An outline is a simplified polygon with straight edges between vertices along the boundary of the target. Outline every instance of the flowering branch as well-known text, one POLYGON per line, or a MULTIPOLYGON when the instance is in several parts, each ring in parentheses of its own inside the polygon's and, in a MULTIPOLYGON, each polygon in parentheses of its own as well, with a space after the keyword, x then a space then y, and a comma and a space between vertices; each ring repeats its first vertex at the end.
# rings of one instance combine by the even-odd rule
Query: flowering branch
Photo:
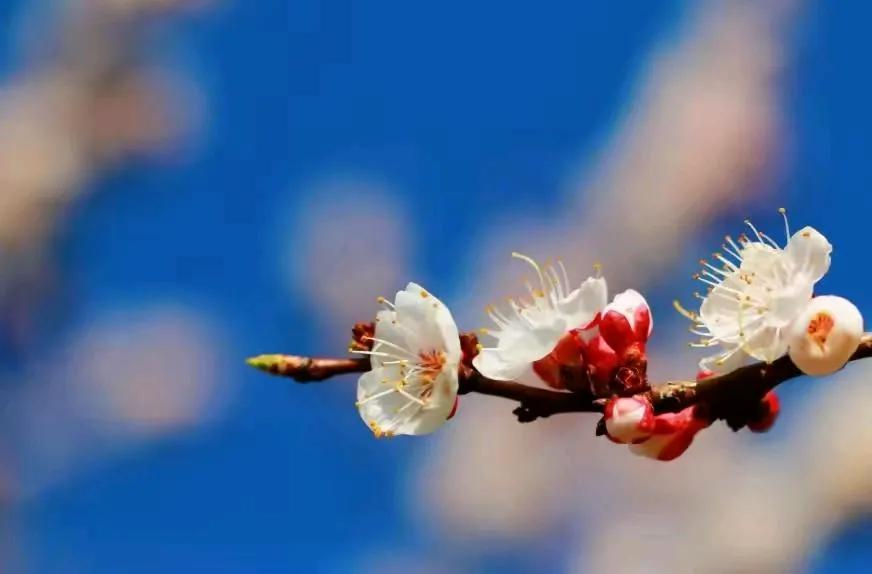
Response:
MULTIPOLYGON (((803 374, 787 355, 769 363, 759 362, 698 382, 670 382, 649 388, 644 394, 650 401, 656 413, 679 412, 693 405, 702 405, 711 420, 725 420, 735 431, 744 426, 765 394, 781 384, 803 374)), ((544 389, 510 381, 502 381, 486 378, 471 366, 461 365, 459 394, 475 393, 505 398, 520 403, 514 412, 520 422, 527 422, 557 414, 577 412, 602 413, 607 398, 594 396, 591 392, 566 392, 544 389)), ((262 355, 248 360, 248 364, 271 374, 290 378, 300 383, 320 382, 339 375, 367 372, 371 367, 369 360, 364 358, 313 358, 289 355, 262 355)), ((849 361, 872 357, 872 333, 866 333, 849 361)), ((625 394, 639 393, 637 389, 625 394)))
POLYGON ((451 419, 458 410, 458 395, 473 393, 502 397, 518 403, 513 414, 523 423, 562 413, 589 412, 602 414, 595 432, 639 455, 662 461, 674 460, 688 449, 697 433, 721 419, 734 431, 746 427, 753 432, 766 432, 775 422, 781 409, 774 387, 801 374, 824 376, 838 371, 849 361, 872 357, 872 333, 864 333, 862 314, 853 303, 837 295, 815 295, 814 286, 829 270, 832 247, 824 236, 809 226, 792 235, 783 209, 787 245, 783 248, 747 221, 754 238, 742 234, 736 242, 729 236, 711 262, 701 259, 702 270, 694 277, 708 287, 697 313, 675 303, 676 310, 694 323, 690 330, 702 339, 690 345, 716 351, 700 360, 695 380, 649 385, 646 348, 654 326, 651 311, 643 295, 631 288, 608 299, 607 283, 598 269, 575 289, 562 262, 542 265, 520 253, 512 255, 532 267, 536 278, 526 284, 527 294, 485 310, 494 325, 478 330, 488 343, 480 343, 476 334, 460 332, 447 306, 420 285, 411 282, 390 301, 381 296, 374 322, 354 324, 349 351, 366 357, 334 359, 265 354, 248 361, 254 367, 302 382, 322 381, 338 374, 359 373, 356 406, 362 419, 376 437, 430 434, 451 419), (549 387, 530 386, 537 381, 549 387))

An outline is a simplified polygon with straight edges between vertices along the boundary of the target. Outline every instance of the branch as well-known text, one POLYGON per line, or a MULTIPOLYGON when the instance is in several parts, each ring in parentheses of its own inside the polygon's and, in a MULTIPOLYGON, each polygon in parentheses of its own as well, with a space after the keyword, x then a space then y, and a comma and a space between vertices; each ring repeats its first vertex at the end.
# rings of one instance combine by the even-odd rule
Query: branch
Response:
POLYGON ((245 361, 251 366, 274 375, 291 378, 300 383, 320 382, 326 379, 345 374, 364 372, 370 370, 370 361, 365 358, 313 358, 293 355, 267 354, 250 358, 245 361))
MULTIPOLYGON (((693 405, 705 405, 712 420, 723 419, 734 429, 741 428, 766 393, 781 384, 803 374, 788 357, 784 356, 769 364, 761 362, 752 364, 723 375, 707 379, 701 382, 671 382, 648 389, 645 393, 658 413, 677 412, 693 405)), ((528 422, 560 413, 583 412, 602 413, 606 397, 596 397, 590 392, 563 392, 534 387, 515 382, 494 380, 483 376, 474 369, 463 365, 460 372, 460 394, 475 393, 505 398, 520 403, 514 412, 520 422, 528 422)), ((262 355, 246 361, 252 366, 276 375, 290 378, 302 383, 321 381, 338 375, 363 372, 370 369, 369 359, 349 358, 311 358, 289 355, 262 355)), ((872 357, 872 333, 866 333, 850 361, 872 357)))

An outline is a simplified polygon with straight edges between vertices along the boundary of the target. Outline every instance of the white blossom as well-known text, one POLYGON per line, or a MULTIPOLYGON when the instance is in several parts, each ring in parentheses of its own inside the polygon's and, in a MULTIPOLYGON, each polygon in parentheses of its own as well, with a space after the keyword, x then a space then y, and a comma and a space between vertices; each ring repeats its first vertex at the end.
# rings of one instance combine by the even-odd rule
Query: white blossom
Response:
POLYGON ((388 308, 377 313, 372 351, 357 351, 370 355, 372 370, 362 375, 358 381, 357 404, 361 417, 377 437, 399 435, 420 435, 432 432, 445 423, 453 408, 458 390, 458 370, 462 357, 458 330, 450 312, 442 302, 415 283, 409 283, 405 290, 397 293, 394 303, 379 299, 388 308))
POLYGON ((578 288, 570 291, 570 282, 565 268, 561 262, 543 268, 531 258, 514 252, 513 256, 530 264, 536 272, 538 286, 528 283, 529 299, 508 299, 509 310, 501 310, 491 305, 486 311, 496 326, 494 330, 482 330, 496 340, 496 346, 482 348, 472 364, 486 377, 501 380, 524 380, 532 377, 532 364, 551 353, 561 338, 573 329, 583 329, 592 323, 607 303, 607 286, 605 280, 600 276, 587 278, 578 288))
POLYGON ((785 215, 785 226, 789 240, 783 249, 767 235, 758 231, 750 222, 746 222, 753 234, 753 238, 742 235, 737 242, 728 236, 723 247, 724 253, 714 253, 714 263, 702 260, 703 269, 695 277, 710 288, 705 296, 697 294, 702 301, 699 314, 688 312, 676 303, 677 309, 696 323, 692 331, 703 338, 695 347, 719 347, 719 352, 707 362, 716 367, 734 359, 743 360, 742 353, 755 359, 770 362, 785 354, 788 349, 787 330, 812 298, 814 285, 829 270, 832 247, 823 235, 808 226, 790 236, 785 215))
POLYGON ((788 335, 788 341, 790 346, 789 357, 806 375, 824 375, 832 373, 842 368, 857 348, 863 335, 863 318, 856 306, 846 299, 836 296, 818 296, 813 298, 790 328, 788 335))

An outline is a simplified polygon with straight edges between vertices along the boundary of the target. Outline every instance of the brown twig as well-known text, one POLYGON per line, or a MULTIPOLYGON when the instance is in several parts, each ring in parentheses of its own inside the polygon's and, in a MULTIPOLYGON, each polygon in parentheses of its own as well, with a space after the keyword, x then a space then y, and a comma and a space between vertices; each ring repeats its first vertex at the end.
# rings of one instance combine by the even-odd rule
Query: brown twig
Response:
MULTIPOLYGON (((802 374, 786 355, 771 363, 755 363, 720 376, 710 378, 700 382, 671 382, 651 388, 645 393, 658 413, 675 412, 696 404, 706 405, 710 418, 725 420, 734 429, 741 428, 765 394, 779 385, 802 374)), ((477 393, 505 398, 520 403, 514 412, 520 422, 528 422, 560 413, 583 412, 602 413, 605 400, 587 392, 565 392, 549 390, 509 381, 499 381, 487 378, 471 368, 461 369, 460 394, 477 393)), ((273 374, 291 378, 299 382, 321 381, 337 375, 367 371, 370 367, 368 359, 346 358, 342 359, 312 358, 288 355, 263 355, 247 360, 250 365, 273 374)), ((866 333, 850 361, 872 357, 872 334, 866 333)))
POLYGON ((267 355, 261 355, 247 359, 249 365, 274 375, 291 378, 300 383, 319 382, 332 377, 345 374, 364 372, 370 369, 369 359, 363 358, 314 358, 292 355, 271 354, 267 355))

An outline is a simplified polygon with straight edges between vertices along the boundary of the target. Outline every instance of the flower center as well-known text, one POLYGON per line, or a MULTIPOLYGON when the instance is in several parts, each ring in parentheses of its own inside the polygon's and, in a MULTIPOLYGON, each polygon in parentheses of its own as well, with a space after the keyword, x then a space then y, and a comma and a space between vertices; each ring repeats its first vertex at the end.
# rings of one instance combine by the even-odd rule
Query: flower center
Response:
POLYGON ((833 317, 829 314, 822 311, 815 315, 807 325, 807 334, 822 350, 827 340, 827 339, 835 324, 833 317))
POLYGON ((446 362, 444 352, 433 350, 428 352, 421 352, 419 355, 419 363, 422 375, 433 378, 440 373, 446 362))

